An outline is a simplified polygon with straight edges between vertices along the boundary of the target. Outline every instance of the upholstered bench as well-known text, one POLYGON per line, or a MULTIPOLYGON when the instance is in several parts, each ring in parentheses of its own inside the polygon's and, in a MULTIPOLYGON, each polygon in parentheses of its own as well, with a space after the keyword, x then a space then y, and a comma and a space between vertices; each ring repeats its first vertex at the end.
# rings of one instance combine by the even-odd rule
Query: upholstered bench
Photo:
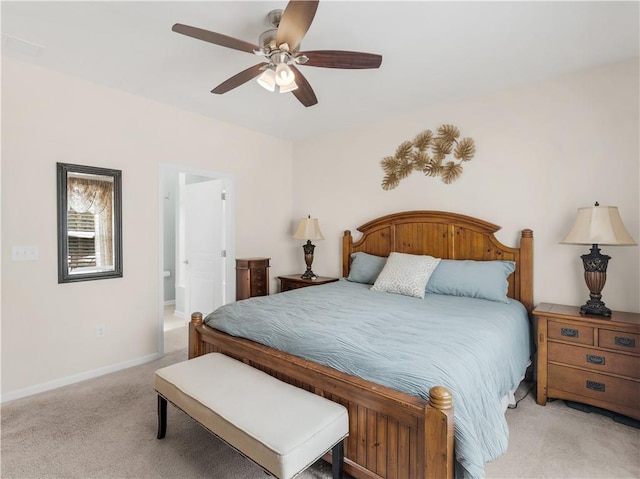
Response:
POLYGON ((211 353, 160 369, 155 373, 154 386, 158 394, 158 440, 166 436, 167 401, 172 403, 218 437, 257 464, 268 473, 280 479, 289 479, 297 475, 332 449, 333 479, 342 479, 344 454, 343 440, 348 434, 348 412, 343 406, 304 390, 285 383, 259 370, 219 353, 211 353))

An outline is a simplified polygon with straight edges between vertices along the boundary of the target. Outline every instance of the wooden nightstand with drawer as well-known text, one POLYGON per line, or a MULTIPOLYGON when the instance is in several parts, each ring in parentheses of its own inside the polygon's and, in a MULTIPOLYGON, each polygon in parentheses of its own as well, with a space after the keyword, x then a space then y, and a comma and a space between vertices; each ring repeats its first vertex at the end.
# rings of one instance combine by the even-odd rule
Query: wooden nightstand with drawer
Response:
POLYGON ((544 406, 548 398, 563 399, 592 405, 640 420, 640 314, 614 311, 610 318, 593 315, 580 315, 579 307, 542 303, 532 312, 537 318, 537 342, 538 348, 537 371, 538 378, 537 391, 537 403, 544 406))
POLYGON ((280 282, 280 292, 312 286, 320 285, 338 281, 340 278, 330 277, 325 277, 319 276, 314 279, 302 279, 300 274, 296 275, 291 275, 279 276, 278 278, 280 282))

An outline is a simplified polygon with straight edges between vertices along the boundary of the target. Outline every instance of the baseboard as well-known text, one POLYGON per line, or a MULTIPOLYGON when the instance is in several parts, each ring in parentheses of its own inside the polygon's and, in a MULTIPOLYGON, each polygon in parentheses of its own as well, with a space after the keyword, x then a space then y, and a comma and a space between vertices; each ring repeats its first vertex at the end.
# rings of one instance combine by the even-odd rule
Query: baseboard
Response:
POLYGON ((184 312, 176 310, 174 310, 173 315, 179 318, 187 320, 188 319, 191 317, 184 312))
POLYGON ((143 364, 163 357, 158 353, 153 354, 116 364, 52 381, 8 393, 2 393, 0 403, 4 403, 10 401, 22 398, 86 380, 102 376, 107 374, 143 364))

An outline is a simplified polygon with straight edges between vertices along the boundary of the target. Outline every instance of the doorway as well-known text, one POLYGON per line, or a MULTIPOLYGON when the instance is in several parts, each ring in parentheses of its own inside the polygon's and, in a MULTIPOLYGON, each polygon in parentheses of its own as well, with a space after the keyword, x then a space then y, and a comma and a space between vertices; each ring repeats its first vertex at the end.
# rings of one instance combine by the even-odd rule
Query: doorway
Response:
POLYGON ((161 164, 159 175, 160 180, 159 197, 159 267, 160 299, 158 336, 159 350, 161 354, 187 347, 188 324, 192 311, 199 311, 205 314, 232 300, 235 293, 234 271, 231 265, 234 257, 233 244, 233 178, 227 174, 176 165, 161 164))

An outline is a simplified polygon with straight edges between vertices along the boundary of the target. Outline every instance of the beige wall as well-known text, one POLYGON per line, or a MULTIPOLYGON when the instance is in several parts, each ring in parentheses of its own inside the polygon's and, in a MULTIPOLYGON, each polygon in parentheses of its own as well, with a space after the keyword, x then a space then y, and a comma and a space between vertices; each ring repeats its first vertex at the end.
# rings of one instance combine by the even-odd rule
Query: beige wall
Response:
MULTIPOLYGON (((595 202, 618 206, 628 230, 639 241, 639 78, 637 61, 625 62, 503 92, 442 104, 382 123, 292 144, 3 57, 2 93, 2 398, 16 396, 153 357, 157 351, 158 305, 160 301, 158 270, 158 174, 160 162, 234 174, 236 194, 235 247, 237 256, 271 256, 271 276, 305 270, 300 243, 290 238, 296 219, 309 214, 319 217, 326 240, 317 243, 313 271, 323 275, 340 275, 341 233, 378 216, 402 210, 425 209, 456 211, 502 225, 498 238, 508 245, 515 244, 522 228, 535 230, 535 300, 581 305, 587 295, 579 257, 587 248, 557 244, 572 224, 577 208, 595 202), (56 264, 55 162, 87 164, 123 170, 124 238, 124 278, 58 286, 56 264), (450 185, 414 173, 393 191, 382 191, 380 160, 420 131, 450 122, 476 141, 477 153, 459 180, 450 185), (40 257, 36 262, 12 262, 10 256, 13 245, 38 245, 40 257), (95 340, 95 325, 107 324, 107 337, 95 340)), ((612 256, 603 300, 614 309, 639 311, 640 266, 639 247, 604 247, 604 252, 612 256)))
POLYGON ((158 205, 159 163, 169 163, 230 174, 235 177, 235 251, 238 256, 272 256, 273 276, 290 271, 290 253, 286 245, 291 224, 292 156, 291 143, 208 119, 153 102, 3 57, 2 72, 2 393, 5 398, 52 382, 56 384, 115 366, 143 360, 156 354, 160 296, 158 273, 158 205), (67 284, 57 284, 56 215, 56 161, 120 169, 123 173, 123 278, 67 284), (15 262, 10 259, 12 245, 36 245, 39 249, 38 261, 15 262), (96 324, 106 323, 106 338, 95 339, 96 324))
MULTIPOLYGON (((357 237, 356 227, 378 216, 399 211, 423 209, 452 211, 478 217, 502 226, 497 236, 506 245, 516 245, 521 228, 531 228, 534 232, 535 301, 582 305, 588 297, 580 255, 588 252, 588 247, 557 244, 571 227, 578 207, 600 204, 618 206, 625 225, 636 241, 640 241, 639 226, 639 86, 638 59, 509 90, 439 105, 381 123, 294 144, 294 216, 318 216, 326 240, 316 243, 314 273, 325 275, 340 274, 341 233, 350 228, 357 237), (380 186, 383 175, 379 160, 394 153, 397 146, 425 129, 434 129, 445 122, 458 126, 462 134, 476 140, 477 152, 458 180, 450 185, 414 172, 394 190, 384 191, 380 186)), ((639 247, 609 247, 601 248, 611 256, 603 299, 612 309, 640 311, 639 247)))

